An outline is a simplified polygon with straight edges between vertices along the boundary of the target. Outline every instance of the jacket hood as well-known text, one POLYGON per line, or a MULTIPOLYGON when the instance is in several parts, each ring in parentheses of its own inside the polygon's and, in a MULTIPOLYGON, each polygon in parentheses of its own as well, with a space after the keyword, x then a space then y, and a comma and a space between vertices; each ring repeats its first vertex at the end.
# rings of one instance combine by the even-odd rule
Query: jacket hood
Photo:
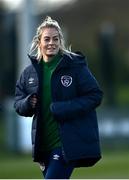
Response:
POLYGON ((28 54, 27 54, 29 58, 33 65, 33 63, 38 63, 39 63, 39 62, 36 57, 36 56, 28 54))
POLYGON ((69 65, 75 66, 78 65, 87 65, 87 58, 80 52, 74 52, 76 53, 70 52, 72 53, 67 54, 69 53, 65 54, 64 55, 65 58, 63 59, 66 59, 68 61, 69 65))

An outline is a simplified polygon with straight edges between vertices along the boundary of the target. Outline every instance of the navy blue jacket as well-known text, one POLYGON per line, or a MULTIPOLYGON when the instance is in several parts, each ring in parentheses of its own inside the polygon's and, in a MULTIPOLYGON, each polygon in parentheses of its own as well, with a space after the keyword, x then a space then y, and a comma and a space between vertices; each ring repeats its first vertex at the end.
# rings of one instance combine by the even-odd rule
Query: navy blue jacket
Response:
MULTIPOLYGON (((51 111, 55 120, 59 122, 60 135, 62 142, 62 151, 65 159, 67 163, 74 162, 76 167, 87 166, 91 166, 95 164, 101 157, 100 145, 99 140, 98 126, 96 112, 96 108, 100 105, 102 98, 102 92, 95 78, 90 71, 86 63, 86 59, 83 55, 79 54, 69 53, 71 54, 63 54, 61 59, 57 67, 53 73, 51 79, 51 86, 52 102, 50 106, 51 111)), ((32 64, 25 69, 22 74, 16 85, 15 102, 14 106, 18 114, 22 116, 33 116, 32 131, 32 145, 33 155, 34 161, 38 162, 42 162, 44 159, 44 155, 42 147, 42 139, 41 134, 42 130, 41 119, 43 119, 42 103, 41 99, 42 94, 44 93, 42 87, 42 72, 43 68, 38 62, 35 57, 30 57, 32 64), (38 95, 39 102, 36 109, 32 109, 29 103, 30 96, 35 93, 38 95)))

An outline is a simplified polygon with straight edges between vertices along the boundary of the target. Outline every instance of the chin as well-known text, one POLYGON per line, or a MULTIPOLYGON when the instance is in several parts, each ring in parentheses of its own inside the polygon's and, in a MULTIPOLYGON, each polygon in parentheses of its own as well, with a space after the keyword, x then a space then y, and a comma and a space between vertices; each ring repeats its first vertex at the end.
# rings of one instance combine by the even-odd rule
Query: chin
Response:
POLYGON ((56 55, 57 54, 49 54, 46 56, 51 57, 52 57, 56 55))
POLYGON ((54 53, 50 53, 46 55, 50 57, 51 57, 56 55, 58 52, 54 53))

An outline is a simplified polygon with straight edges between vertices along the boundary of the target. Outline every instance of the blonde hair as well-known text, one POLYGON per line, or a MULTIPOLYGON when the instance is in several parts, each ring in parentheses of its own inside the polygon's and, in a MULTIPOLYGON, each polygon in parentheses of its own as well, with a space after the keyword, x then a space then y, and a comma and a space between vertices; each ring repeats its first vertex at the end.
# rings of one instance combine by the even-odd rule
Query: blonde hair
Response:
POLYGON ((56 20, 54 20, 49 16, 48 15, 45 19, 37 29, 36 34, 33 38, 31 45, 29 54, 31 55, 31 54, 35 52, 35 57, 36 55, 37 60, 41 60, 42 56, 39 46, 40 41, 43 29, 47 28, 51 27, 49 28, 54 28, 58 31, 60 40, 60 51, 63 52, 67 52, 65 53, 70 52, 66 49, 65 44, 64 38, 61 28, 56 20))

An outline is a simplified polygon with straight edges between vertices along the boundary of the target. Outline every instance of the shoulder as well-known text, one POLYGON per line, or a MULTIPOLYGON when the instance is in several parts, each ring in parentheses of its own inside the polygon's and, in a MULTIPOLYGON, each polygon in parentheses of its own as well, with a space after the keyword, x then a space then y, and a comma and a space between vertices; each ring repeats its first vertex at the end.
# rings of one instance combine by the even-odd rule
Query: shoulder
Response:
POLYGON ((64 59, 68 61, 67 62, 70 64, 68 65, 75 66, 79 66, 77 65, 83 66, 87 66, 87 57, 83 54, 80 52, 68 52, 70 53, 65 53, 64 55, 64 59))
POLYGON ((25 75, 34 71, 34 68, 32 64, 28 65, 23 71, 22 74, 24 74, 25 75))
POLYGON ((32 56, 28 54, 28 58, 30 59, 30 64, 26 67, 25 68, 23 71, 24 74, 25 72, 25 74, 29 72, 30 73, 35 71, 34 64, 38 64, 38 62, 35 56, 32 56))
POLYGON ((20 75, 18 79, 21 81, 26 81, 24 80, 28 79, 29 76, 33 74, 34 76, 36 72, 35 69, 31 63, 30 65, 29 65, 23 69, 23 70, 20 75))

